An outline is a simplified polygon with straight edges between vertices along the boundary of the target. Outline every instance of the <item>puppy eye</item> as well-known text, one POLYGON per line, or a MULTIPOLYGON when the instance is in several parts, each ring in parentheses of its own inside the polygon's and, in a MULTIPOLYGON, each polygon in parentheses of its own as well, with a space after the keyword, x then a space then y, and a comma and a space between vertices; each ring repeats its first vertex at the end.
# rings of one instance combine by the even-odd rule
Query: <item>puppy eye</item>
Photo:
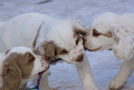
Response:
POLYGON ((101 35, 101 33, 100 33, 95 29, 93 29, 93 36, 97 37, 101 35))
POLYGON ((65 49, 64 48, 61 52, 61 54, 65 54, 69 52, 65 49))

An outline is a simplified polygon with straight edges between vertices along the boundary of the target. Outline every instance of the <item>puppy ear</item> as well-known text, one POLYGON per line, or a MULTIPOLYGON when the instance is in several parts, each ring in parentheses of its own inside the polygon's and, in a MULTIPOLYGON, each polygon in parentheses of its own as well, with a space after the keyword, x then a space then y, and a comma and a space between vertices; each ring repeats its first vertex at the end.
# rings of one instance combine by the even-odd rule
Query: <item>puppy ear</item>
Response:
POLYGON ((4 62, 2 73, 2 79, 3 81, 2 90, 18 90, 21 83, 22 77, 22 75, 20 74, 22 74, 20 70, 17 65, 11 65, 7 62, 4 62))
POLYGON ((25 54, 26 59, 27 57, 28 63, 34 63, 32 62, 36 59, 35 58, 32 53, 28 52, 26 53, 25 54))
POLYGON ((44 50, 45 55, 51 59, 51 60, 55 60, 55 54, 56 50, 55 52, 56 48, 56 44, 55 46, 54 42, 44 42, 46 43, 42 43, 41 48, 42 46, 42 50, 44 50))
POLYGON ((89 34, 89 30, 85 28, 82 24, 79 23, 81 22, 75 21, 74 21, 73 25, 73 29, 75 33, 76 34, 81 35, 79 36, 83 37, 89 34))
POLYGON ((119 26, 115 26, 113 32, 113 36, 112 34, 113 38, 113 49, 114 55, 118 58, 122 60, 128 60, 132 58, 133 54, 134 41, 134 37, 130 37, 129 34, 129 30, 127 30, 127 28, 121 25, 117 25, 119 26))

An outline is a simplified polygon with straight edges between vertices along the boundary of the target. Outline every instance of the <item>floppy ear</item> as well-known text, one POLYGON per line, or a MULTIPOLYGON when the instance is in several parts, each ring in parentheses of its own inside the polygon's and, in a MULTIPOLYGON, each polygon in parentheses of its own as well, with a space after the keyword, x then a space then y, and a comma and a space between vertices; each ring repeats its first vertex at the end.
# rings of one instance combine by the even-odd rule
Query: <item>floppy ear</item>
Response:
POLYGON ((113 38, 113 49, 114 55, 118 58, 122 60, 128 60, 132 58, 133 54, 134 41, 134 37, 129 36, 129 32, 126 27, 125 27, 121 25, 117 26, 115 26, 113 32, 113 36, 112 34, 113 38))
POLYGON ((56 48, 56 44, 55 46, 54 42, 50 41, 52 42, 46 42, 42 43, 41 47, 45 54, 45 56, 49 57, 51 60, 55 60, 55 54, 56 50, 55 52, 56 48))
POLYGON ((75 33, 76 34, 80 35, 82 37, 87 36, 85 35, 89 34, 89 30, 85 28, 82 24, 79 23, 81 22, 75 21, 74 21, 73 25, 73 29, 75 33))
POLYGON ((21 72, 17 65, 11 65, 7 63, 9 62, 4 62, 2 73, 2 78, 3 82, 2 89, 0 90, 18 90, 21 83, 22 77, 21 72))
POLYGON ((28 52, 26 52, 25 55, 26 59, 27 57, 28 63, 34 63, 32 62, 36 59, 35 58, 32 53, 28 52))

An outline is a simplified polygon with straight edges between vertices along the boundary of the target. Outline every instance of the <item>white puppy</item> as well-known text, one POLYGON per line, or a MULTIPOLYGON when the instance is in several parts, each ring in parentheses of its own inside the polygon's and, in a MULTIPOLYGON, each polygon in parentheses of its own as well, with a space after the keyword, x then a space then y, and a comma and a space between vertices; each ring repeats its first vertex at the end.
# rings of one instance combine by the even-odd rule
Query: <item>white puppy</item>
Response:
MULTIPOLYGON (((69 19, 65 20, 58 20, 53 18, 46 15, 41 14, 37 13, 29 13, 21 15, 20 15, 13 18, 3 23, 3 24, 0 28, 0 50, 2 50, 2 51, 14 46, 18 46, 21 45, 29 47, 34 49, 35 53, 45 55, 52 59, 59 58, 60 58, 69 63, 74 64, 75 64, 79 74, 81 80, 82 80, 85 90, 95 90, 96 88, 96 84, 95 86, 94 82, 91 69, 87 58, 86 58, 84 50, 82 37, 85 35, 86 35, 87 31, 79 22, 72 20, 69 19)), ((43 88, 46 90, 49 90, 47 87, 47 89, 43 88)))
POLYGON ((1 53, 0 56, 0 88, 1 86, 0 90, 19 90, 25 88, 26 83, 34 78, 38 76, 39 72, 40 72, 44 71, 44 75, 48 70, 49 68, 49 64, 47 60, 45 60, 45 58, 35 54, 33 52, 30 48, 22 47, 13 47, 15 48, 11 48, 11 49, 6 51, 5 53, 1 53))
POLYGON ((110 89, 111 90, 116 90, 121 88, 125 84, 128 79, 128 78, 131 74, 134 68, 134 62, 133 48, 134 44, 133 43, 134 39, 133 34, 134 36, 134 24, 133 26, 134 20, 134 13, 130 14, 126 14, 120 15, 113 13, 109 13, 111 12, 100 15, 91 23, 90 31, 91 30, 89 35, 85 36, 84 46, 90 51, 97 51, 107 49, 113 49, 114 53, 117 58, 122 59, 128 60, 129 61, 125 61, 121 66, 121 67, 120 71, 112 81, 109 87, 110 89))

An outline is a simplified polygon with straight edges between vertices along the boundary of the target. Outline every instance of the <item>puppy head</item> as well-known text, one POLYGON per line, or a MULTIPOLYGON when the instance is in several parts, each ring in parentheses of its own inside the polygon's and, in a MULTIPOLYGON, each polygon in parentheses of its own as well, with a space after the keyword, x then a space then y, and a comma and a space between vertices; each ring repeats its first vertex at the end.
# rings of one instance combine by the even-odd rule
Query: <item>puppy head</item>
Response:
POLYGON ((113 13, 106 13, 104 14, 103 14, 97 17, 91 24, 90 30, 90 34, 84 38, 84 44, 85 48, 86 48, 90 51, 95 51, 107 49, 111 49, 112 47, 112 36, 113 24, 115 24, 119 23, 119 20, 118 15, 117 15, 113 13))
POLYGON ((118 25, 114 26, 113 35, 113 50, 114 54, 118 59, 123 60, 130 60, 131 59, 133 55, 134 45, 134 38, 132 34, 131 36, 132 33, 127 27, 126 25, 120 24, 122 25, 118 25))
POLYGON ((53 59, 54 56, 58 58, 61 58, 69 63, 71 63, 75 64, 81 62, 83 59, 85 54, 83 44, 83 39, 82 41, 83 36, 87 34, 88 33, 87 29, 86 29, 77 21, 72 20, 68 19, 70 20, 58 21, 57 22, 53 24, 51 22, 51 27, 49 27, 45 37, 46 37, 46 39, 44 45, 45 48, 46 46, 48 47, 44 49, 46 53, 45 54, 49 53, 48 56, 50 56, 51 55, 53 59), (45 45, 46 44, 47 42, 47 45, 45 45))
POLYGON ((31 50, 31 49, 24 47, 16 47, 11 49, 6 53, 5 58, 4 62, 3 60, 2 75, 3 83, 2 87, 3 89, 18 90, 19 86, 20 86, 21 82, 23 79, 28 80, 32 79, 37 76, 39 72, 49 69, 47 68, 49 67, 47 61, 43 60, 42 57, 39 56, 34 54, 31 50))

